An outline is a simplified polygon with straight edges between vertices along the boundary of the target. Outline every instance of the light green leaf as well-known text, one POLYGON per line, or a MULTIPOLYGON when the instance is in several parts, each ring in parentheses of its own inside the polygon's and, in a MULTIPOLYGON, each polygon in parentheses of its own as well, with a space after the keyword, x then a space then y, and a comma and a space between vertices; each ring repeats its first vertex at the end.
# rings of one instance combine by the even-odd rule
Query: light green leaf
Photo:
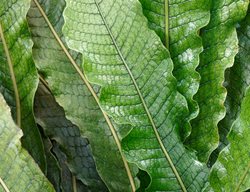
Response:
MULTIPOLYGON (((203 27, 209 23, 209 0, 178 0, 180 1, 172 0, 140 0, 143 7, 143 11, 149 22, 149 27, 155 31, 160 37, 164 45, 169 49, 174 65, 173 73, 177 80, 178 91, 186 98, 190 112, 190 116, 188 117, 188 121, 194 118, 198 115, 198 107, 197 102, 193 100, 194 93, 197 93, 199 85, 200 77, 196 70, 195 70, 199 62, 199 55, 203 49, 201 39, 198 35, 198 31, 203 27)), ((184 138, 190 133, 190 129, 184 136, 184 138)))
POLYGON ((201 60, 197 70, 201 76, 200 88, 194 98, 199 103, 200 111, 198 117, 191 122, 193 130, 188 141, 189 146, 198 151, 198 156, 200 160, 206 162, 208 159, 211 153, 218 145, 219 141, 219 137, 217 124, 225 115, 225 109, 224 104, 226 96, 226 90, 222 85, 224 81, 224 75, 226 68, 233 66, 234 58, 238 51, 238 41, 235 26, 237 22, 244 18, 249 1, 247 0, 211 0, 211 18, 208 26, 201 30, 201 34, 203 42, 204 50, 201 55, 201 60))
POLYGON ((223 149, 219 156, 217 161, 212 168, 212 171, 210 177, 211 186, 213 187, 215 191, 231 191, 236 192, 241 191, 245 191, 250 188, 250 136, 250 88, 248 88, 246 92, 245 98, 243 100, 241 107, 241 111, 240 115, 234 123, 231 131, 228 137, 229 145, 223 149))
POLYGON ((242 98, 244 97, 246 88, 250 83, 250 24, 250 9, 248 9, 248 13, 246 17, 237 27, 237 33, 239 41, 239 51, 235 58, 234 66, 226 71, 224 84, 227 90, 227 95, 225 103, 226 109, 226 116, 218 123, 220 138, 220 144, 218 148, 212 153, 211 158, 211 163, 213 164, 217 158, 218 154, 228 143, 226 138, 231 128, 232 124, 236 119, 239 115, 241 107, 242 98))
POLYGON ((7 0, 1 0, 0 7, 0 91, 3 95, 11 109, 13 117, 18 126, 22 128, 24 135, 22 139, 23 146, 27 149, 39 164, 44 171, 45 169, 45 161, 43 145, 40 134, 34 120, 33 113, 33 101, 38 82, 38 76, 32 57, 32 43, 28 29, 26 18, 27 12, 30 6, 30 2, 26 0, 11 1, 7 0))
MULTIPOLYGON (((81 134, 89 139, 96 164, 98 172, 110 191, 135 191, 138 184, 135 178, 137 169, 129 165, 122 153, 118 129, 113 124, 105 112, 100 109, 99 101, 94 89, 87 81, 84 75, 77 65, 81 62, 77 53, 68 50, 64 43, 61 29, 63 22, 63 17, 61 17, 65 2, 61 0, 54 1, 42 0, 40 1, 34 0, 34 6, 29 15, 29 22, 35 44, 34 47, 34 58, 37 66, 47 81, 56 100, 64 109, 67 117, 71 122, 79 127, 81 134)), ((88 183, 80 178, 79 179, 88 186, 91 185, 97 187, 97 183, 88 183)), ((106 191, 106 187, 100 184, 99 186, 102 191, 106 191)))
MULTIPOLYGON (((57 142, 66 154, 66 160, 71 172, 86 183, 90 183, 90 189, 94 190, 98 190, 97 186, 105 186, 102 181, 97 172, 95 164, 90 147, 89 142, 86 138, 81 137, 79 128, 74 125, 68 120, 65 117, 63 108, 58 105, 48 89, 44 85, 40 83, 36 94, 35 107, 35 114, 37 122, 43 128, 46 135, 51 139, 57 141, 57 142)), ((105 191, 103 187, 99 190, 105 191)))
POLYGON ((0 191, 7 192, 38 192, 43 191, 50 192, 54 191, 53 187, 47 180, 37 165, 31 157, 23 147, 22 149, 19 139, 21 138, 22 134, 21 130, 16 126, 11 116, 10 109, 7 105, 2 95, 0 93, 0 155, 0 191))
POLYGON ((143 15, 140 3, 136 0, 130 0, 126 1, 120 0, 97 0, 67 0, 67 6, 64 13, 65 21, 65 25, 63 30, 68 44, 72 48, 84 54, 84 70, 89 80, 102 86, 100 97, 101 102, 104 110, 118 122, 130 124, 134 126, 132 130, 128 129, 127 135, 122 142, 123 148, 129 161, 136 163, 139 167, 148 172, 152 180, 150 185, 147 190, 150 191, 201 191, 206 184, 207 176, 207 171, 204 165, 197 161, 194 154, 189 153, 185 148, 181 142, 179 130, 180 121, 187 113, 187 104, 184 98, 176 91, 176 81, 172 74, 173 65, 168 53, 155 33, 148 29, 146 19, 143 15))

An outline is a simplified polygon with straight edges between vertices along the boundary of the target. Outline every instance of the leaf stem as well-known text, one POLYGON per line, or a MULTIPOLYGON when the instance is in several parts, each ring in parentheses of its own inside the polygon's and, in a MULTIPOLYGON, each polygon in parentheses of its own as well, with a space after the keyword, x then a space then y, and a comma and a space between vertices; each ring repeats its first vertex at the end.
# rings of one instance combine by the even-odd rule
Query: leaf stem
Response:
POLYGON ((0 37, 2 40, 3 46, 6 56, 9 68, 11 79, 13 84, 13 88, 15 96, 16 112, 16 122, 19 128, 20 127, 21 129, 21 108, 19 95, 17 85, 14 71, 13 66, 7 44, 5 40, 3 31, 1 23, 0 24, 0 37))
POLYGON ((10 192, 8 188, 4 182, 1 178, 0 176, 0 183, 6 192, 10 192))
POLYGON ((165 42, 164 42, 167 49, 169 50, 169 0, 165 0, 165 42))
POLYGON ((235 192, 239 192, 240 191, 240 187, 246 178, 248 173, 250 169, 250 163, 249 161, 247 168, 240 179, 240 181, 236 187, 235 190, 235 192))
POLYGON ((73 188, 73 192, 77 192, 76 180, 75 176, 72 175, 72 182, 73 188))
POLYGON ((133 83, 141 101, 147 115, 156 137, 161 149, 165 156, 176 178, 179 183, 181 188, 183 192, 187 192, 186 188, 177 170, 174 165, 172 160, 165 147, 161 140, 161 138, 159 134, 156 126, 152 116, 143 97, 141 92, 133 75, 126 61, 123 56, 110 29, 101 11, 99 4, 94 0, 96 4, 98 10, 100 14, 108 32, 116 49, 118 54, 124 65, 133 83))
POLYGON ((63 50, 66 55, 81 78, 94 98, 102 113, 108 125, 113 136, 119 151, 121 155, 122 160, 128 176, 131 186, 133 192, 137 191, 136 190, 136 189, 133 177, 130 170, 128 163, 124 156, 122 152, 120 140, 119 139, 115 129, 113 125, 105 111, 104 112, 100 104, 99 99, 94 90, 90 84, 87 80, 85 76, 82 72, 79 67, 76 63, 63 43, 52 25, 49 20, 45 13, 40 5, 37 0, 33 0, 40 12, 44 18, 50 29, 55 38, 63 50))

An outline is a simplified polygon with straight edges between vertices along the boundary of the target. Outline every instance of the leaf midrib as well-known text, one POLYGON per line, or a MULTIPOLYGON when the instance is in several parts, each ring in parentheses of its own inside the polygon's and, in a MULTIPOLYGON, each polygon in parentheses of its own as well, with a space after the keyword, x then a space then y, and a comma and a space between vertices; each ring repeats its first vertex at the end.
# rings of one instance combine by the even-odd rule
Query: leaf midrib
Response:
POLYGON ((167 49, 169 50, 169 0, 165 0, 165 5, 164 3, 165 8, 164 6, 165 12, 165 19, 164 17, 165 21, 165 42, 164 42, 167 49))
POLYGON ((1 22, 0 24, 0 37, 2 40, 4 51, 6 56, 10 74, 12 83, 13 85, 13 89, 15 97, 16 111, 16 122, 19 128, 20 126, 21 128, 21 107, 19 94, 17 84, 15 75, 12 61, 10 56, 9 49, 6 42, 3 31, 1 22))
POLYGON ((102 19, 105 26, 108 32, 117 51, 119 56, 121 59, 132 81, 139 96, 143 106, 145 110, 149 120, 152 126, 154 132, 156 136, 158 142, 170 166, 176 177, 176 178, 180 185, 182 190, 185 192, 187 191, 187 190, 177 170, 174 165, 170 156, 165 148, 164 144, 162 142, 153 119, 145 102, 140 90, 132 73, 127 63, 122 54, 110 29, 103 14, 102 13, 101 9, 98 3, 94 0, 95 3, 102 19))
POLYGON ((75 61, 70 54, 67 49, 64 45, 57 33, 52 25, 43 9, 40 4, 37 0, 33 0, 33 1, 36 5, 49 27, 49 28, 57 41, 71 63, 88 89, 91 93, 95 100, 105 119, 108 125, 113 136, 118 149, 121 155, 122 160, 128 176, 128 178, 130 182, 132 191, 134 192, 137 190, 136 189, 133 177, 129 167, 128 163, 125 158, 122 152, 121 145, 120 141, 113 125, 111 121, 107 115, 103 110, 101 107, 98 96, 96 94, 92 87, 87 80, 85 76, 79 68, 75 61))
POLYGON ((3 188, 5 191, 6 192, 10 192, 10 191, 5 183, 0 176, 0 183, 3 188))

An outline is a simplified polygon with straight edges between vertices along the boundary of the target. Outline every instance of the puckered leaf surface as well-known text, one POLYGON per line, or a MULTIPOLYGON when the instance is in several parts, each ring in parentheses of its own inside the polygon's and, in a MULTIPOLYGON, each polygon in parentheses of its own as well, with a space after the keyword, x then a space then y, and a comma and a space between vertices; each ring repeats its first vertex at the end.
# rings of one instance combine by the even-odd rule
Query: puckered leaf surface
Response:
POLYGON ((0 5, 0 91, 3 95, 11 109, 13 117, 18 126, 22 128, 24 135, 22 142, 24 146, 31 154, 39 164, 44 171, 45 169, 45 162, 44 151, 40 134, 34 120, 33 113, 33 103, 35 91, 38 83, 38 76, 32 57, 32 43, 28 29, 26 18, 27 12, 30 6, 30 0, 24 0, 13 1, 5 0, 1 0, 0 5))
MULTIPOLYGON (((63 40, 61 29, 63 22, 62 12, 64 8, 65 2, 61 0, 54 1, 42 0, 38 1, 34 0, 35 3, 33 9, 29 14, 29 22, 35 44, 33 49, 34 57, 37 66, 46 79, 57 102, 64 108, 67 118, 80 128, 81 135, 89 139, 96 164, 98 172, 110 191, 135 191, 138 184, 135 178, 136 169, 128 164, 121 150, 119 134, 109 118, 100 108, 98 98, 93 88, 86 80, 84 75, 77 65, 81 62, 76 53, 68 50, 63 40)), ((87 182, 87 177, 85 180, 79 177, 85 185, 90 186, 97 187, 99 191, 106 191, 107 189, 102 182, 87 182)))
POLYGON ((86 182, 84 183, 91 183, 90 188, 97 190, 93 187, 98 185, 97 183, 104 185, 96 170, 96 167, 93 159, 89 142, 86 138, 81 137, 79 128, 74 125, 68 120, 65 117, 64 110, 58 105, 48 89, 40 82, 36 95, 35 106, 35 113, 36 119, 38 124, 42 126, 44 130, 46 135, 51 139, 57 142, 66 154, 66 160, 60 160, 62 161, 66 161, 69 167, 73 174, 75 174, 77 178, 80 178, 86 182))
POLYGON ((45 151, 46 161, 47 169, 46 174, 45 174, 48 179, 51 183, 56 191, 60 191, 61 187, 61 178, 60 176, 61 172, 61 168, 59 165, 58 161, 56 157, 52 151, 52 148, 53 146, 50 139, 49 138, 44 136, 43 138, 42 136, 45 151))
POLYGON ((198 117, 191 122, 193 130, 188 141, 189 146, 198 151, 198 156, 201 161, 207 161, 211 153, 218 145, 219 141, 219 137, 217 124, 225 115, 225 109, 224 104, 226 97, 226 90, 223 86, 225 70, 233 65, 234 58, 238 51, 238 43, 235 25, 244 18, 249 2, 248 0, 211 0, 211 18, 209 24, 201 30, 201 34, 203 42, 204 50, 201 55, 201 60, 197 70, 201 76, 200 88, 194 98, 199 103, 200 111, 198 117))
MULTIPOLYGON (((197 32, 209 22, 209 6, 210 2, 207 0, 182 0, 178 1, 174 0, 140 0, 143 7, 143 11, 149 22, 149 27, 155 31, 160 37, 164 45, 169 49, 174 65, 173 73, 177 80, 178 91, 184 95, 187 100, 190 112, 189 120, 195 118, 198 114, 198 105, 193 99, 194 94, 197 93, 199 85, 200 77, 196 70, 195 70, 199 62, 199 55, 203 49, 201 38, 199 37, 197 32)), ((185 137, 189 133, 186 133, 185 137)))
POLYGON ((136 0, 130 0, 126 1, 120 0, 87 0, 83 1, 79 0, 67 0, 67 6, 64 13, 65 19, 64 33, 66 37, 67 42, 70 47, 84 54, 84 70, 89 80, 102 86, 100 97, 103 109, 119 123, 130 124, 133 126, 133 130, 127 130, 127 135, 122 142, 123 148, 129 161, 136 163, 139 167, 148 172, 152 180, 150 185, 147 190, 150 191, 201 191, 206 184, 207 176, 207 171, 204 165, 197 161, 194 154, 189 153, 185 148, 181 142, 179 130, 180 119, 187 115, 187 104, 183 96, 177 92, 176 81, 172 74, 173 65, 168 52, 164 47, 156 34, 147 28, 147 20, 143 15, 140 3, 136 0))
POLYGON ((229 145, 223 149, 219 156, 217 161, 212 168, 212 171, 210 177, 211 186, 213 187, 215 191, 245 191, 250 188, 250 127, 250 88, 248 88, 244 99, 241 105, 241 111, 239 116, 233 124, 232 129, 228 136, 229 145))
POLYGON ((215 162, 219 152, 228 144, 227 138, 226 138, 231 128, 233 122, 236 120, 240 113, 241 105, 242 100, 245 94, 246 88, 250 83, 250 24, 250 9, 248 9, 247 15, 245 19, 237 25, 237 34, 239 41, 239 51, 235 58, 235 61, 233 67, 228 69, 226 72, 224 85, 227 90, 227 95, 225 103, 226 109, 226 116, 218 123, 220 138, 220 144, 218 148, 212 153, 211 158, 211 163, 215 162))
POLYGON ((0 155, 0 191, 7 192, 41 192, 39 191, 53 192, 54 190, 52 186, 48 181, 41 171, 38 166, 32 158, 25 149, 21 147, 20 139, 22 135, 22 131, 16 126, 11 116, 10 109, 7 105, 2 95, 0 93, 0 155))
MULTIPOLYGON (((69 192, 73 192, 71 191, 78 192, 88 192, 95 191, 92 187, 92 189, 89 188, 80 181, 74 176, 73 175, 69 168, 68 169, 67 157, 59 147, 58 143, 54 141, 53 142, 53 146, 52 151, 55 155, 58 160, 58 163, 60 167, 60 188, 62 188, 58 191, 69 192)), ((104 189, 101 191, 105 191, 104 189)))

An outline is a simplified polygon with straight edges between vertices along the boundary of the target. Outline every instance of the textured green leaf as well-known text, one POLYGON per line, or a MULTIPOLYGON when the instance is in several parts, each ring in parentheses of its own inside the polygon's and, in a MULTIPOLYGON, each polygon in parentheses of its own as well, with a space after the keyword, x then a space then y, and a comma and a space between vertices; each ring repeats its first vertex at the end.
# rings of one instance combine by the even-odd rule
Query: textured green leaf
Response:
POLYGON ((103 107, 117 122, 130 124, 134 126, 132 130, 127 130, 128 135, 122 141, 123 148, 129 161, 136 163, 139 167, 148 172, 152 180, 150 185, 147 190, 152 191, 201 191, 206 184, 207 176, 207 171, 204 165, 197 161, 194 154, 189 153, 185 148, 181 142, 179 130, 180 119, 187 114, 187 104, 184 98, 176 91, 176 81, 172 75, 173 65, 168 53, 155 33, 148 29, 146 19, 143 15, 140 3, 136 0, 122 1, 124 0, 104 0, 100 1, 94 0, 67 0, 67 6, 64 13, 65 21, 64 31, 67 42, 70 47, 84 54, 84 70, 89 80, 102 86, 100 98, 103 107))
MULTIPOLYGON (((50 86, 51 90, 57 101, 65 109, 66 117, 79 127, 81 134, 85 136, 89 139, 96 164, 98 172, 110 191, 135 191, 137 183, 134 178, 136 174, 137 169, 128 165, 121 150, 119 134, 109 118, 100 108, 98 99, 94 90, 88 82, 82 72, 79 68, 77 63, 81 63, 76 53, 68 50, 63 43, 63 37, 61 32, 61 28, 63 23, 63 18, 61 17, 65 2, 61 0, 53 1, 44 0, 42 1, 34 1, 36 5, 29 13, 29 22, 35 44, 34 47, 34 56, 37 66, 50 86)), ((104 191, 106 190, 103 185, 98 186, 104 191)), ((89 184, 82 180, 83 183, 87 185, 89 184)))
POLYGON ((212 171, 210 177, 211 186, 213 187, 215 191, 245 191, 250 188, 250 136, 250 88, 248 88, 246 92, 245 98, 243 100, 241 107, 241 111, 239 116, 233 124, 232 129, 228 136, 228 140, 230 144, 225 148, 222 151, 219 156, 217 161, 212 168, 212 171))
POLYGON ((200 88, 194 98, 198 103, 200 108, 200 112, 197 118, 191 122, 193 129, 190 137, 188 141, 189 146, 197 150, 199 159, 206 162, 211 153, 218 145, 219 141, 219 137, 217 125, 220 120, 225 116, 225 109, 224 104, 226 96, 226 90, 222 85, 224 81, 224 75, 226 68, 231 67, 233 64, 235 56, 238 50, 237 42, 237 36, 235 26, 245 15, 249 1, 247 0, 212 0, 211 7, 211 18, 208 26, 201 30, 201 34, 203 42, 204 50, 201 55, 201 60, 197 70, 201 76, 200 88))
POLYGON ((11 116, 10 109, 7 105, 2 95, 0 93, 0 155, 0 191, 7 192, 38 192, 43 191, 50 192, 54 191, 53 187, 47 180, 37 165, 31 157, 23 147, 22 149, 19 139, 21 138, 22 134, 21 130, 16 126, 11 116))
POLYGON ((142 3, 144 15, 148 18, 150 28, 154 30, 160 37, 164 45, 169 49, 174 65, 173 73, 177 80, 177 84, 179 92, 184 95, 187 100, 190 112, 189 120, 195 118, 198 114, 198 105, 193 99, 194 94, 197 93, 199 85, 200 77, 196 70, 195 70, 199 62, 199 55, 203 49, 201 39, 197 33, 201 28, 208 24, 209 20, 209 0, 178 0, 180 1, 172 0, 139 0, 142 3))
MULTIPOLYGON (((61 171, 60 178, 61 176, 61 191, 64 192, 82 192, 93 191, 93 188, 92 190, 88 190, 88 188, 81 182, 74 177, 68 167, 67 162, 67 157, 62 151, 59 147, 59 145, 55 142, 53 142, 53 146, 52 150, 56 157, 57 157, 59 165, 60 165, 61 171)), ((101 190, 104 191, 104 190, 105 189, 101 190)))
POLYGON ((27 11, 30 6, 30 2, 26 0, 11 1, 7 0, 1 0, 0 7, 0 91, 3 95, 11 109, 13 117, 19 127, 21 127, 24 133, 24 137, 22 139, 23 146, 27 149, 39 164, 44 171, 45 169, 45 162, 44 151, 40 134, 34 120, 33 113, 33 103, 35 91, 38 83, 38 76, 32 58, 32 43, 28 29, 26 18, 27 11))
POLYGON ((74 125, 68 120, 65 117, 63 109, 56 102, 54 98, 46 87, 42 84, 40 84, 36 94, 35 107, 35 113, 36 119, 38 124, 42 126, 44 130, 46 135, 50 138, 56 141, 61 147, 67 155, 67 163, 72 173, 82 180, 86 183, 90 183, 90 189, 91 185, 95 190, 95 186, 104 186, 96 170, 95 162, 94 162, 88 140, 81 137, 79 128, 74 125), (99 183, 99 185, 96 184, 99 183))
POLYGON ((232 124, 236 119, 239 116, 242 99, 244 97, 246 88, 250 83, 250 24, 250 9, 248 9, 248 13, 246 17, 237 27, 237 33, 239 41, 239 51, 235 58, 234 66, 226 71, 225 80, 224 84, 227 90, 227 95, 225 103, 226 109, 226 115, 223 120, 219 122, 218 126, 219 128, 220 140, 220 144, 218 148, 213 153, 211 156, 211 163, 213 164, 217 158, 218 154, 228 143, 226 137, 231 128, 232 124))

